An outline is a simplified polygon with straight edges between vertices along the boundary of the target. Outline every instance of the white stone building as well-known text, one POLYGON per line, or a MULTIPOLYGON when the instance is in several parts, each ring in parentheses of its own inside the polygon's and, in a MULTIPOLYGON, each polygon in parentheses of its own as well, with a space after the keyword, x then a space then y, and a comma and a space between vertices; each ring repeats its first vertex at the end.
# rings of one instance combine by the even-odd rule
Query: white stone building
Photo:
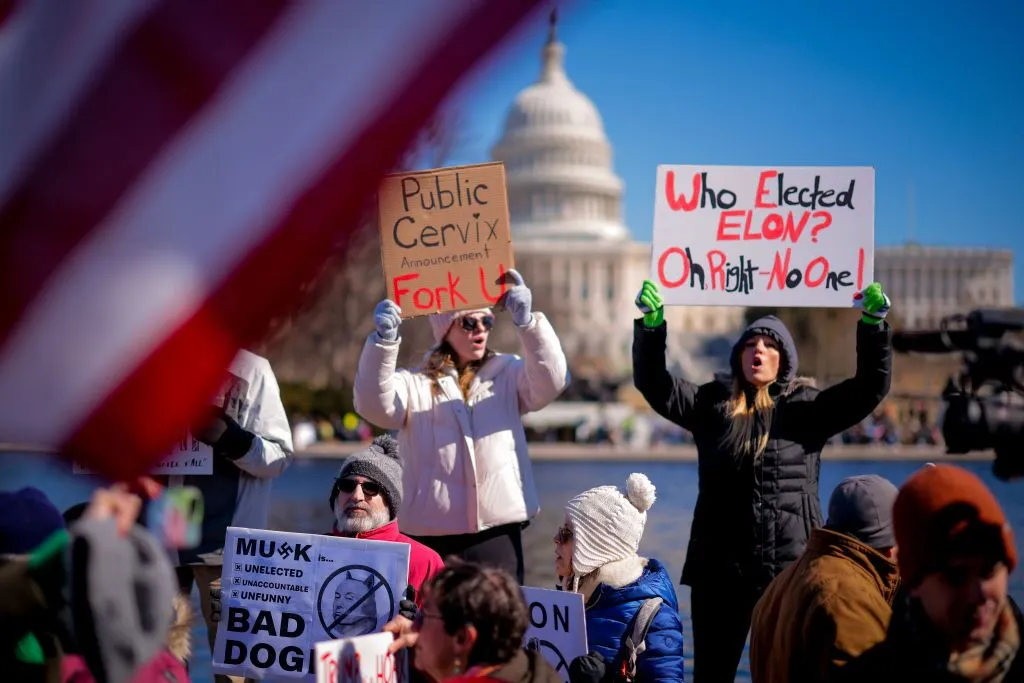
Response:
POLYGON ((1008 250, 950 247, 924 247, 913 243, 898 247, 877 248, 875 254, 875 279, 880 282, 891 297, 902 329, 936 329, 944 316, 966 312, 976 308, 991 308, 1010 307, 1014 305, 1013 266, 1013 252, 1008 250))
MULTIPOLYGON (((591 101, 574 87, 564 69, 565 48, 556 38, 554 20, 542 52, 542 66, 539 80, 518 94, 508 112, 502 136, 492 149, 492 157, 505 163, 516 265, 532 288, 539 308, 549 315, 574 366, 591 367, 596 374, 619 376, 630 373, 633 319, 638 315, 634 303, 637 290, 650 271, 650 244, 633 241, 622 217, 623 182, 612 169, 612 151, 599 113, 591 101)), ((671 353, 682 371, 694 379, 709 378, 714 366, 701 350, 711 337, 737 334, 742 325, 744 309, 735 307, 673 307, 666 310, 671 353)))

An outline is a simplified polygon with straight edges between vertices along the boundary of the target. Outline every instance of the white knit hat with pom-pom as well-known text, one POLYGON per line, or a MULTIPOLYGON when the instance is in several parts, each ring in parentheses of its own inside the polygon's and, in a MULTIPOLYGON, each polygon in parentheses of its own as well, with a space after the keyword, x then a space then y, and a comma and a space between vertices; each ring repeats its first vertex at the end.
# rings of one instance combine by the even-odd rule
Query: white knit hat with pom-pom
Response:
POLYGON ((627 478, 625 496, 615 486, 602 486, 585 491, 574 498, 566 505, 566 512, 573 528, 574 545, 572 566, 575 577, 583 577, 611 562, 628 558, 637 554, 647 519, 647 511, 656 500, 656 489, 647 476, 641 473, 633 473, 627 478))

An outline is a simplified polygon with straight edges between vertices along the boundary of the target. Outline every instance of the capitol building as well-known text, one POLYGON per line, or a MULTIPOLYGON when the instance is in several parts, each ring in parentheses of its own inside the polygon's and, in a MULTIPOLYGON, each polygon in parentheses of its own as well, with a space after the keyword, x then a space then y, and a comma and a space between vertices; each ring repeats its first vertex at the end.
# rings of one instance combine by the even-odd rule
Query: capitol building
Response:
MULTIPOLYGON (((550 317, 576 374, 621 378, 630 374, 633 320, 639 315, 633 302, 643 280, 650 276, 651 244, 634 241, 622 217, 623 183, 613 170, 611 146, 605 134, 601 116, 591 101, 574 87, 565 70, 565 47, 557 39, 554 17, 544 46, 539 80, 519 93, 509 110, 502 135, 492 149, 492 158, 505 164, 515 262, 534 293, 535 307, 550 317)), ((666 307, 670 363, 691 378, 709 378, 719 362, 707 355, 704 348, 713 338, 737 335, 743 325, 743 307, 666 307)))

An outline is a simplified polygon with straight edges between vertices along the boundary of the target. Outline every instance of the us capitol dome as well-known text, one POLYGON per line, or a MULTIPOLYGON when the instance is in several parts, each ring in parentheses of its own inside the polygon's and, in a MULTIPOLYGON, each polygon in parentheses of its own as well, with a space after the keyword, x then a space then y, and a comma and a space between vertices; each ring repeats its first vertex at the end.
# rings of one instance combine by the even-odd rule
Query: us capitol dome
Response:
MULTIPOLYGON (((650 244, 634 241, 621 215, 624 185, 612 168, 613 153, 599 111, 586 96, 574 87, 565 70, 565 46, 557 40, 556 15, 553 11, 547 39, 541 51, 541 68, 538 80, 519 93, 509 109, 501 137, 490 151, 493 159, 505 163, 515 262, 534 292, 535 307, 548 315, 559 335, 575 372, 609 378, 626 377, 631 373, 632 322, 638 314, 633 302, 637 291, 650 271, 650 244)), ((688 307, 666 307, 670 350, 679 370, 694 380, 708 379, 721 360, 705 357, 704 349, 712 338, 739 333, 744 311, 738 307, 688 307)))

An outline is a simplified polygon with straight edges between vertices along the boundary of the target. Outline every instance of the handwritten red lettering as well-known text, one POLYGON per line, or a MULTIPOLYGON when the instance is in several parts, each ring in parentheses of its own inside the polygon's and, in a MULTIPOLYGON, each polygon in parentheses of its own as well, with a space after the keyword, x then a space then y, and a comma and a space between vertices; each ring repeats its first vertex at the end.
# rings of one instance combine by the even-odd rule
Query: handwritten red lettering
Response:
POLYGON ((863 290, 864 284, 865 251, 862 247, 858 252, 857 284, 856 285, 858 292, 863 290))
POLYGON ((809 213, 805 211, 801 216, 798 224, 795 223, 793 213, 789 212, 786 218, 785 229, 782 239, 784 241, 788 238, 792 243, 797 243, 809 219, 809 213))
POLYGON ((785 251, 785 257, 783 258, 780 252, 776 251, 772 269, 769 276, 768 290, 772 290, 777 285, 780 290, 785 289, 786 279, 786 275, 790 269, 792 250, 788 247, 785 251))
POLYGON ((681 193, 677 196, 675 190, 675 173, 669 170, 666 174, 666 181, 665 188, 666 198, 670 208, 674 211, 684 211, 688 212, 694 210, 697 206, 699 200, 701 187, 702 183, 700 174, 694 174, 691 200, 687 200, 685 196, 681 193))
POLYGON ((762 233, 765 239, 772 240, 776 240, 781 238, 785 231, 785 222, 782 216, 776 213, 772 213, 765 218, 762 225, 762 233))
POLYGON ((818 233, 830 226, 832 222, 832 216, 830 212, 824 211, 817 211, 812 214, 813 218, 820 220, 820 222, 813 226, 811 230, 811 241, 816 244, 818 240, 818 233))
POLYGON ((742 218, 746 212, 741 210, 732 210, 728 211, 723 211, 720 216, 719 224, 716 239, 719 241, 735 241, 741 238, 739 233, 731 234, 726 233, 726 229, 739 229, 744 225, 740 222, 732 223, 731 220, 742 218))
POLYGON ((805 272, 804 281, 808 288, 816 288, 824 282, 830 270, 829 262, 826 257, 821 256, 812 260, 808 265, 805 272), (812 276, 812 270, 817 266, 821 266, 821 272, 820 276, 812 276))
POLYGON ((658 264, 658 277, 661 285, 669 289, 676 288, 684 284, 689 277, 690 273, 690 263, 685 252, 678 247, 670 247, 659 257, 658 264), (683 266, 683 272, 678 280, 668 280, 665 273, 665 267, 668 260, 671 255, 677 255, 681 258, 683 266))
POLYGON ((771 192, 766 186, 768 180, 777 176, 779 172, 772 170, 767 170, 761 172, 755 197, 755 208, 775 208, 779 205, 775 203, 770 203, 763 201, 763 197, 771 192))
POLYGON ((753 212, 748 210, 746 217, 744 232, 743 237, 744 241, 758 240, 762 239, 762 232, 752 232, 751 229, 753 221, 753 212))
POLYGON ((393 287, 395 302, 400 308, 402 305, 402 297, 407 294, 411 293, 412 290, 407 288, 402 288, 398 285, 403 282, 417 279, 421 276, 417 273, 408 274, 397 276, 393 279, 393 287))
POLYGON ((724 270, 724 266, 727 260, 726 254, 719 250, 711 250, 707 255, 711 285, 711 290, 720 289, 724 290, 726 287, 726 274, 724 270))
POLYGON ((506 290, 506 286, 504 279, 505 269, 503 264, 499 264, 499 273, 498 280, 501 282, 498 294, 494 296, 491 295, 484 266, 479 267, 479 279, 482 295, 492 304, 496 304, 504 294, 506 290))

